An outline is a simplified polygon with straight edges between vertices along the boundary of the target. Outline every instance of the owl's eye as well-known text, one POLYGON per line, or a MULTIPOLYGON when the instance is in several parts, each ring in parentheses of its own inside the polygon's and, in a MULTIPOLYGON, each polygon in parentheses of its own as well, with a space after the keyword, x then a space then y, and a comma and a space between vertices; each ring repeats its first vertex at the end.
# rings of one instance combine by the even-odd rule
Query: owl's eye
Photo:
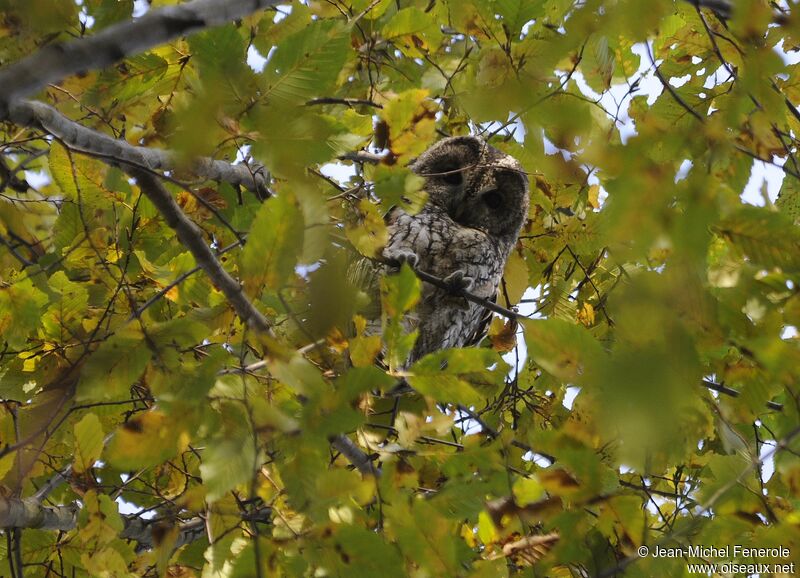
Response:
POLYGON ((484 194, 482 197, 483 202, 491 209, 496 209, 500 207, 503 201, 502 196, 497 190, 493 190, 484 194))
POLYGON ((462 172, 460 171, 458 167, 456 167, 447 170, 442 176, 444 182, 450 185, 458 185, 462 184, 463 180, 462 172))

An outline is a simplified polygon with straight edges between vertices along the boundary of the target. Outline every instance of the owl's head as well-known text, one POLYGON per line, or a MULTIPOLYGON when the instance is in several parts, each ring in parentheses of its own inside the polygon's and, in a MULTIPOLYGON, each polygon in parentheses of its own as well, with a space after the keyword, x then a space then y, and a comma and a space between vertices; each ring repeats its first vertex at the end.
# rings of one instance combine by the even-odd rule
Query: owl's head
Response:
POLYGON ((428 149, 413 162, 410 168, 417 174, 426 178, 425 189, 429 196, 429 202, 445 211, 453 221, 464 226, 482 230, 497 240, 510 245, 515 242, 527 215, 529 203, 528 178, 517 160, 474 136, 458 136, 441 140, 428 149))

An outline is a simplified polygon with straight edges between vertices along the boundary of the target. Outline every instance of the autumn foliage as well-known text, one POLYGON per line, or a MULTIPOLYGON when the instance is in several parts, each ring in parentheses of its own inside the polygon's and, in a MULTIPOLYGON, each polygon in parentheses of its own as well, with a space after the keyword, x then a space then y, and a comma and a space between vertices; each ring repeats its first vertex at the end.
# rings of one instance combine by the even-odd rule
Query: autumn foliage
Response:
MULTIPOLYGON (((161 17, 170 0, 0 0, 0 531, 0 576, 325 577, 686 576, 691 558, 640 557, 641 546, 786 547, 789 556, 707 561, 788 564, 800 560, 800 229, 800 72, 797 55, 800 27, 793 3, 739 0, 731 12, 682 0, 336 0, 231 2, 221 16, 161 17), (357 257, 375 258, 387 237, 382 215, 394 205, 413 212, 426 201, 420 180, 406 164, 442 136, 471 133, 519 159, 531 182, 530 216, 506 269, 497 314, 481 347, 436 352, 403 369, 414 336, 403 333, 402 317, 416 304, 424 281, 407 266, 383 280, 378 304, 346 272, 357 257), (366 329, 377 317, 383 321, 380 335, 366 329), (147 30, 128 28, 147 16, 147 30), (764 166, 773 177, 761 188, 764 166)), ((227 2, 192 0, 190 11, 227 2)))

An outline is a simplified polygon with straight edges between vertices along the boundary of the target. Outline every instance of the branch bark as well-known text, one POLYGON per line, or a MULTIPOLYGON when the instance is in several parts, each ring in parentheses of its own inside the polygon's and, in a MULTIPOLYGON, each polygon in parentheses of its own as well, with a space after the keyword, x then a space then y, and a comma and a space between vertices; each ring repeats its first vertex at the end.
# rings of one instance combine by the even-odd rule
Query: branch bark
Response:
POLYGON ((66 531, 75 527, 79 507, 75 504, 51 507, 41 505, 36 498, 29 498, 23 499, 4 496, 0 495, 0 528, 6 529, 11 528, 33 528, 45 530, 57 530, 66 531))
MULTIPOLYGON (((43 506, 34 498, 23 499, 0 496, 0 529, 25 528, 48 530, 68 531, 76 528, 79 506, 75 503, 63 506, 43 506)), ((155 520, 145 520, 136 516, 123 516, 124 527, 120 534, 121 538, 136 541, 140 549, 151 549, 155 544, 153 532, 160 522, 155 520)), ((205 533, 205 519, 198 517, 179 524, 179 533, 174 547, 176 548, 202 537, 205 533)), ((242 516, 242 520, 266 523, 270 522, 271 508, 265 506, 242 516)))
POLYGON ((263 167, 254 168, 244 164, 232 164, 224 161, 203 157, 187 160, 172 151, 131 145, 127 141, 114 138, 84 126, 64 116, 53 107, 41 102, 25 100, 18 100, 11 103, 9 110, 9 119, 17 125, 40 128, 58 139, 75 151, 117 162, 148 169, 161 171, 185 169, 200 177, 241 186, 249 190, 268 195, 269 176, 263 167))
POLYGON ((256 11, 279 4, 279 0, 194 0, 181 4, 151 11, 140 18, 110 26, 92 36, 65 43, 50 44, 33 54, 14 63, 0 71, 0 120, 7 116, 9 106, 14 100, 34 94, 50 83, 57 83, 72 74, 105 67, 125 58, 184 35, 229 22, 246 16, 256 11))
POLYGON ((380 470, 373 465, 372 458, 362 450, 349 438, 343 434, 338 434, 329 439, 331 446, 342 454, 363 475, 370 475, 376 477, 380 477, 380 470))
POLYGON ((227 298, 240 318, 248 325, 258 332, 266 335, 273 336, 269 322, 244 294, 241 286, 222 266, 203 238, 201 230, 185 215, 170 193, 152 173, 129 165, 126 170, 137 182, 141 190, 155 206, 167 223, 176 233, 182 244, 191 252, 198 264, 227 298))

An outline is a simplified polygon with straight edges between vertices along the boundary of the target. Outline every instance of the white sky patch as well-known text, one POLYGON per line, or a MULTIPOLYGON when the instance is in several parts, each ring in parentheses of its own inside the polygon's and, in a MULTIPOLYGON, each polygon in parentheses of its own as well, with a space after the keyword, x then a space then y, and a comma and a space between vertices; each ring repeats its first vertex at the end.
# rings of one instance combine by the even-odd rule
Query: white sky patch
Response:
POLYGON ((250 145, 241 145, 237 150, 235 162, 239 163, 243 162, 250 151, 250 145))
POLYGON ((90 16, 84 9, 79 12, 78 16, 79 20, 87 29, 91 29, 94 25, 95 21, 94 17, 90 16))
POLYGON ((276 12, 273 20, 274 24, 279 22, 286 18, 292 11, 292 6, 289 4, 284 4, 276 6, 276 12))
POLYGON ((25 179, 30 186, 35 189, 39 189, 48 185, 51 181, 49 175, 44 171, 39 171, 28 170, 24 171, 25 179))
POLYGON ((318 261, 309 265, 297 265, 295 268, 295 272, 302 277, 307 279, 310 274, 317 270, 321 267, 322 263, 321 261, 318 261))
POLYGON ((775 446, 773 441, 762 443, 760 454, 760 459, 762 459, 761 470, 761 474, 762 478, 765 483, 771 478, 774 473, 774 455, 765 458, 768 454, 772 454, 775 450, 775 446))
POLYGON ((798 333, 798 328, 795 326, 787 325, 782 329, 780 337, 785 340, 797 338, 800 333, 798 333))
POLYGON ((708 75, 704 83, 703 88, 710 89, 725 82, 732 80, 730 73, 724 65, 720 65, 715 71, 708 75))
POLYGON ((800 60, 800 51, 795 50, 787 51, 783 49, 784 40, 782 39, 773 49, 781 58, 785 65, 790 65, 797 64, 800 60))
POLYGON ((150 8, 149 2, 146 0, 134 0, 133 12, 132 14, 134 18, 138 18, 142 16, 148 12, 150 8))
POLYGON ((566 408, 570 410, 573 408, 574 401, 580 392, 581 388, 577 386, 568 386, 565 393, 564 397, 562 401, 562 405, 566 408))
POLYGON ((256 72, 259 73, 263 72, 267 60, 255 47, 251 45, 248 49, 247 54, 247 62, 248 66, 256 72))
POLYGON ((687 74, 680 77, 673 77, 669 79, 669 84, 675 88, 679 88, 691 80, 691 74, 687 74))
POLYGON ((746 185, 740 197, 743 202, 749 204, 757 206, 763 206, 767 203, 763 195, 766 193, 768 199, 774 203, 778 196, 785 175, 781 167, 786 159, 778 157, 773 157, 773 161, 777 166, 760 161, 754 160, 749 181, 746 185))
POLYGON ((348 165, 336 162, 338 163, 328 163, 320 167, 320 172, 324 175, 341 183, 345 183, 349 181, 351 177, 356 176, 356 167, 354 164, 348 165))
POLYGON ((681 164, 676 173, 674 180, 675 183, 685 179, 688 175, 693 165, 692 161, 686 158, 681 164))
MULTIPOLYGON (((599 103, 612 117, 616 116, 615 122, 623 144, 637 134, 635 124, 628 113, 631 98, 638 95, 647 95, 647 106, 652 106, 664 91, 661 81, 655 76, 646 44, 640 43, 632 46, 631 51, 640 57, 640 65, 637 71, 627 82, 615 84, 602 94, 598 94, 589 87, 580 71, 575 71, 572 77, 581 93, 599 103), (629 85, 638 78, 638 84, 635 91, 631 93, 629 85)), ((750 177, 740 196, 744 203, 759 206, 767 205, 767 200, 774 203, 778 196, 785 175, 781 167, 786 162, 786 158, 774 157, 772 164, 754 160, 750 177)), ((721 65, 707 76, 704 87, 710 89, 723 83, 732 81, 729 71, 721 65)), ((781 40, 774 49, 787 66, 800 62, 800 51, 785 51, 781 40)), ((675 183, 686 177, 694 164, 691 159, 685 159, 675 175, 675 183)), ((691 79, 691 74, 682 77, 668 79, 671 86, 680 87, 691 79)), ((544 149, 546 154, 565 153, 545 138, 544 149)), ((708 71, 704 69, 697 73, 704 74, 708 71)))
POLYGON ((119 509, 119 513, 122 515, 138 515, 142 519, 153 519, 157 512, 154 510, 147 511, 140 514, 138 513, 142 511, 141 507, 126 501, 121 498, 117 498, 116 502, 117 502, 119 509))

